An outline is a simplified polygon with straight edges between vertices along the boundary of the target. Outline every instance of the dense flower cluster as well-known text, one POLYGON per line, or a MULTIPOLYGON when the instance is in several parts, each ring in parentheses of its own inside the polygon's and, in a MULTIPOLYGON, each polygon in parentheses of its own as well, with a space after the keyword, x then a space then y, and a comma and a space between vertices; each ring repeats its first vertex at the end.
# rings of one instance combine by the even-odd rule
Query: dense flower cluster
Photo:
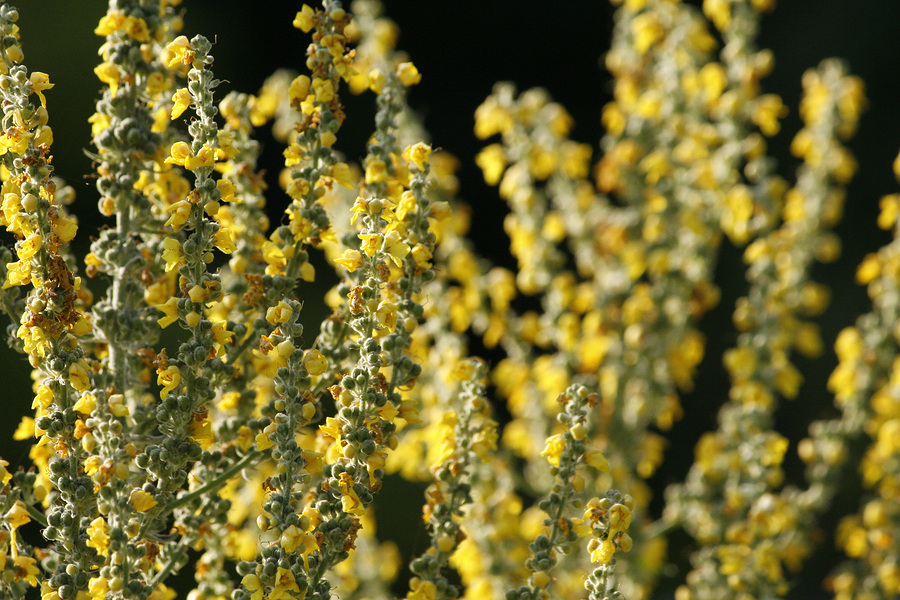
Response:
MULTIPOLYGON (((42 600, 173 599, 172 577, 184 569, 195 573, 189 600, 279 600, 405 597, 409 600, 513 600, 650 598, 666 568, 666 533, 680 528, 692 539, 690 565, 674 593, 678 600, 782 598, 814 546, 820 515, 829 507, 856 445, 866 491, 857 513, 842 518, 834 537, 849 561, 826 581, 838 598, 894 598, 900 591, 900 559, 895 541, 900 523, 900 357, 900 256, 896 239, 862 261, 856 279, 868 287, 874 308, 840 334, 834 347, 840 362, 828 381, 838 416, 815 422, 796 450, 807 467, 807 485, 786 485, 783 465, 790 443, 774 426, 778 403, 796 396, 804 381, 796 357, 819 357, 824 346, 816 321, 828 303, 828 289, 812 279, 813 264, 838 258, 835 227, 856 162, 843 143, 854 133, 865 102, 863 84, 834 59, 803 75, 802 125, 790 148, 801 163, 793 183, 781 178, 765 147, 787 109, 777 95, 760 93, 774 57, 754 44, 760 15, 774 7, 770 0, 704 0, 701 8, 674 0, 620 0, 607 67, 614 79, 613 100, 602 109, 602 155, 569 138, 573 119, 546 91, 499 83, 475 114, 474 135, 488 142, 475 161, 509 207, 504 223, 516 272, 479 257, 467 238, 470 210, 457 199, 456 158, 432 146, 405 96, 424 77, 397 45, 398 31, 376 0, 301 5, 292 25, 309 38, 304 73, 277 71, 256 94, 232 92, 217 102, 211 41, 184 35, 180 0, 114 0, 94 31, 102 40, 95 74, 104 87, 90 123, 99 212, 106 220, 83 258, 68 249, 78 230, 73 191, 53 175, 48 97, 52 76, 25 67, 15 8, 0 4, 0 223, 8 234, 0 248, 0 310, 9 318, 8 341, 33 367, 33 413, 23 417, 14 437, 30 441, 31 468, 12 471, 0 460, 0 596, 19 600, 38 593, 42 600), (649 485, 706 351, 699 320, 720 301, 713 275, 725 239, 743 249, 748 288, 734 308, 735 344, 721 357, 730 380, 715 430, 701 435, 686 480, 668 488, 662 517, 653 518, 649 485), (382 489, 402 479, 421 485, 424 550, 401 548, 374 528, 382 489), (347 92, 375 98, 374 130, 358 165, 337 150, 347 92), (283 147, 284 213, 271 224, 255 129, 270 124, 283 147), (304 332, 303 304, 333 277, 325 302, 331 312, 313 335, 304 332), (492 366, 469 350, 478 344, 502 356, 492 366), (43 540, 25 533, 39 525, 43 540)), ((900 234, 900 194, 882 198, 878 226, 900 234)))

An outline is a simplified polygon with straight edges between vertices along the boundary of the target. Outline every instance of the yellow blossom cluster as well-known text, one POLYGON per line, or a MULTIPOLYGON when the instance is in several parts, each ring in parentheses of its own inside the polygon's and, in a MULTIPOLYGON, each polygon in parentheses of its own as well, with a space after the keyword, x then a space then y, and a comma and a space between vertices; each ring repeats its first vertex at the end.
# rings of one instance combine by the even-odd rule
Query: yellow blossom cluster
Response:
POLYGON ((38 588, 42 600, 171 600, 182 591, 167 587, 179 572, 194 572, 188 600, 315 600, 390 597, 403 587, 407 600, 464 600, 653 597, 665 572, 667 533, 679 529, 692 538, 690 564, 673 588, 677 600, 784 598, 815 544, 821 516, 857 454, 864 491, 858 510, 841 519, 833 537, 848 559, 826 582, 837 598, 893 598, 899 593, 900 463, 900 193, 883 196, 877 224, 896 239, 862 259, 855 280, 867 287, 874 308, 836 337, 837 366, 827 380, 838 416, 813 422, 795 452, 807 467, 806 486, 786 479, 792 444, 776 427, 779 405, 805 388, 801 365, 826 351, 818 325, 830 292, 810 276, 816 263, 835 261, 841 248, 834 231, 856 163, 847 146, 866 104, 863 83, 831 59, 802 76, 801 127, 789 145, 801 165, 788 183, 766 149, 789 109, 761 85, 775 59, 754 44, 762 14, 775 8, 772 0, 616 0, 615 29, 604 64, 612 76, 612 100, 600 111, 606 132, 598 147, 572 140, 573 118, 547 91, 499 83, 474 113, 474 135, 486 144, 473 161, 510 209, 503 222, 515 268, 491 264, 466 237, 472 210, 458 199, 460 160, 433 144, 406 99, 412 87, 431 80, 398 48, 399 30, 378 0, 326 1, 298 7, 291 23, 307 44, 302 72, 275 72, 256 94, 232 92, 217 100, 211 41, 183 31, 181 0, 116 0, 98 22, 100 95, 88 123, 101 226, 80 266, 69 243, 82 233, 69 209, 75 193, 54 175, 50 121, 55 77, 25 67, 16 9, 0 3, 0 227, 0 309, 9 319, 9 341, 32 366, 33 411, 20 420, 13 439, 29 443, 30 469, 0 459, 0 596, 21 600, 38 588), (719 302, 716 265, 729 244, 742 252, 747 288, 733 306, 729 348, 718 357, 728 378, 714 427, 698 436, 688 475, 667 488, 661 514, 652 506, 650 479, 661 475, 670 431, 681 418, 709 350, 703 320, 719 302), (407 548, 382 524, 402 515, 380 498, 388 487, 421 490, 420 545, 407 548), (343 151, 346 90, 375 105, 373 131, 358 159, 343 151), (267 188, 256 129, 268 124, 282 145, 281 191, 267 188), (325 283, 328 316, 313 324, 307 307, 325 283))

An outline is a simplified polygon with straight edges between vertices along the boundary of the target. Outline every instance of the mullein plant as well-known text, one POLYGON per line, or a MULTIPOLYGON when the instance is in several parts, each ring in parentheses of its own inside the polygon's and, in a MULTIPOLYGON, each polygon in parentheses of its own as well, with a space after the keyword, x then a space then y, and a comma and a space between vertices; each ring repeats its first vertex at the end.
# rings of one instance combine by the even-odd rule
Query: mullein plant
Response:
MULTIPOLYGON (((304 73, 276 72, 256 95, 232 92, 217 102, 211 42, 183 34, 179 1, 114 1, 94 32, 103 39, 96 75, 105 87, 90 120, 100 213, 107 219, 79 268, 67 245, 78 234, 72 191, 53 176, 46 73, 28 72, 18 38, 17 9, 0 5, 0 56, 2 215, 11 244, 0 248, 0 308, 9 318, 8 341, 33 367, 34 413, 24 417, 14 437, 33 440, 30 468, 10 472, 0 460, 0 592, 21 599, 37 587, 43 600, 177 597, 169 578, 189 567, 196 576, 190 599, 387 598, 402 587, 407 599, 650 598, 666 564, 666 533, 681 528, 696 541, 677 599, 782 598, 813 547, 818 518, 829 506, 854 444, 869 443, 861 467, 867 491, 857 514, 842 519, 834 537, 849 559, 827 582, 838 598, 890 598, 900 592, 900 563, 896 553, 898 329, 896 241, 865 258, 856 279, 869 287, 874 309, 837 338, 838 367, 828 381, 840 416, 813 424, 796 451, 808 466, 806 488, 785 484, 782 463, 790 443, 773 426, 779 399, 796 397, 803 380, 794 353, 815 358, 824 348, 815 320, 827 304, 828 290, 809 276, 814 262, 835 260, 840 248, 833 229, 856 163, 841 142, 852 136, 865 101, 862 83, 832 59, 803 76, 802 123, 790 149, 802 163, 793 184, 779 177, 765 146, 786 110, 778 96, 760 91, 774 58, 753 44, 761 13, 774 8, 771 0, 705 0, 701 9, 672 0, 620 0, 607 67, 614 77, 614 99, 603 108, 602 158, 569 137, 573 119, 547 92, 499 84, 475 113, 475 135, 490 142, 475 160, 510 208, 504 224, 517 270, 494 266, 465 239, 470 211, 457 200, 456 158, 431 146, 405 95, 423 77, 396 45, 398 31, 376 0, 301 6, 292 24, 310 37, 304 73), (702 435, 686 481, 668 488, 662 518, 652 519, 648 480, 662 463, 667 431, 683 414, 680 397, 691 390, 706 345, 697 323, 719 300, 713 274, 723 236, 744 249, 749 291, 735 305, 736 344, 721 357, 731 378, 716 430, 702 435), (399 549, 374 527, 379 492, 394 476, 423 483, 424 552, 399 549), (336 151, 345 91, 376 96, 375 129, 358 166, 336 151), (290 201, 275 227, 270 224, 254 129, 270 123, 285 148, 280 184, 290 201), (312 253, 323 253, 338 281, 324 299, 333 313, 305 336, 301 313, 317 278, 312 253), (503 355, 493 367, 469 352, 471 338, 503 355), (37 546, 20 530, 34 520, 44 536, 37 546), (396 581, 402 556, 410 556, 408 581, 396 581)), ((897 234, 900 195, 884 196, 878 225, 897 234)))

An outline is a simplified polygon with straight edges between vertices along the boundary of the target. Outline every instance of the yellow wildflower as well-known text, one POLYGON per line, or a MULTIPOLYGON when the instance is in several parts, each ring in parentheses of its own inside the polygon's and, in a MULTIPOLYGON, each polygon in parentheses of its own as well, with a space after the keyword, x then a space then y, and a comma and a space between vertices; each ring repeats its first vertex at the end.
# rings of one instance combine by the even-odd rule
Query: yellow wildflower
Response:
POLYGON ((50 83, 48 75, 42 72, 36 71, 31 73, 30 78, 29 78, 32 85, 33 92, 37 94, 40 100, 42 107, 46 107, 46 99, 42 92, 49 89, 53 88, 55 84, 50 83))
POLYGON ((173 95, 172 99, 174 104, 171 110, 171 119, 177 119, 186 109, 190 107, 192 100, 189 92, 186 88, 181 88, 173 95))
POLYGON ((237 250, 237 249, 234 239, 234 233, 231 229, 222 227, 216 233, 213 242, 216 247, 225 254, 230 254, 237 250))
POLYGON ((562 454, 565 449, 565 442, 563 434, 557 434, 547 438, 545 449, 540 454, 547 457, 548 462, 555 467, 559 467, 562 454))
POLYGON ((96 409, 97 398, 93 394, 85 393, 78 400, 73 407, 74 410, 84 415, 90 415, 96 409))
POLYGON ((421 75, 415 66, 412 62, 402 62, 397 67, 397 77, 403 85, 408 87, 416 84, 421 81, 421 75))
POLYGON ((406 148, 403 152, 403 158, 410 162, 414 162, 420 171, 424 171, 424 164, 430 160, 432 150, 431 146, 422 142, 419 142, 406 148))
POLYGON ((110 539, 108 532, 108 526, 103 516, 97 516, 91 523, 87 530, 89 538, 86 544, 89 547, 96 549, 101 556, 108 556, 108 548, 110 539))
POLYGON ((125 18, 121 12, 115 11, 105 15, 101 18, 97 27, 95 28, 94 33, 99 36, 106 36, 111 34, 118 30, 122 29, 124 24, 125 18))
POLYGON ((315 13, 311 7, 305 4, 302 7, 301 11, 297 12, 296 16, 292 24, 296 28, 301 29, 304 33, 308 33, 315 25, 315 13))
POLYGON ((158 504, 158 502, 154 499, 152 494, 141 489, 135 489, 131 494, 129 500, 130 504, 139 512, 145 512, 158 504))
POLYGON ((226 179, 221 179, 216 182, 216 186, 221 195, 220 200, 224 202, 238 202, 234 195, 236 188, 234 184, 226 179))
POLYGON ((506 160, 503 146, 499 144, 491 144, 483 149, 476 155, 475 162, 482 169, 485 181, 489 185, 496 185, 500 180, 502 174, 506 167, 506 160))
POLYGON ((192 204, 186 200, 182 200, 171 205, 166 208, 166 212, 172 213, 171 215, 164 225, 172 227, 175 231, 179 231, 186 223, 189 217, 190 217, 192 204))
POLYGON ((323 103, 328 103, 332 101, 334 97, 334 88, 332 82, 329 80, 324 80, 320 78, 315 78, 312 83, 315 94, 318 100, 323 103))
POLYGON ((119 71, 116 65, 110 62, 104 62, 94 68, 94 72, 97 76, 99 80, 109 86, 111 95, 115 96, 118 88, 120 77, 119 71))
POLYGON ((158 371, 158 379, 157 384, 163 386, 163 388, 160 393, 160 398, 163 399, 180 384, 181 378, 179 369, 175 365, 171 365, 162 371, 158 371))
POLYGON ((180 241, 173 237, 167 237, 163 243, 163 248, 162 257, 166 264, 165 271, 168 272, 176 268, 181 265, 185 264, 186 260, 183 254, 182 247, 180 241))
POLYGON ((181 63, 186 64, 191 64, 195 57, 195 53, 191 47, 189 41, 186 36, 182 35, 176 38, 165 48, 173 54, 167 65, 170 69, 181 63))
POLYGON ((287 322, 290 318, 294 310, 283 300, 276 306, 268 308, 266 315, 266 319, 270 324, 275 325, 287 322))
POLYGON ((299 593, 299 588, 291 571, 282 567, 278 567, 276 574, 276 582, 274 588, 267 596, 268 600, 293 600, 296 596, 288 592, 299 593))
POLYGON ((357 269, 362 266, 363 262, 361 253, 357 250, 348 249, 344 251, 343 255, 341 257, 334 259, 334 262, 346 268, 349 272, 353 272, 357 269))
POLYGON ((190 146, 186 142, 180 141, 173 144, 170 150, 170 156, 164 160, 165 162, 184 166, 187 159, 193 156, 190 146))
POLYGON ((12 475, 6 468, 10 464, 6 461, 0 458, 0 482, 5 486, 12 479, 12 475))
POLYGON ((70 365, 68 370, 70 384, 78 391, 84 391, 90 388, 89 367, 86 361, 83 358, 70 365))
POLYGON ((32 587, 37 587, 38 583, 36 576, 39 575, 40 571, 36 565, 36 560, 30 557, 14 555, 14 561, 16 568, 15 578, 20 580, 23 579, 29 583, 32 587))
POLYGON ((262 600, 264 593, 264 589, 265 587, 257 575, 253 574, 248 574, 242 578, 241 583, 246 589, 251 591, 251 600, 262 600))
POLYGON ((313 376, 317 376, 323 374, 327 368, 327 361, 323 355, 318 350, 312 349, 305 352, 303 359, 303 361, 308 373, 313 376))

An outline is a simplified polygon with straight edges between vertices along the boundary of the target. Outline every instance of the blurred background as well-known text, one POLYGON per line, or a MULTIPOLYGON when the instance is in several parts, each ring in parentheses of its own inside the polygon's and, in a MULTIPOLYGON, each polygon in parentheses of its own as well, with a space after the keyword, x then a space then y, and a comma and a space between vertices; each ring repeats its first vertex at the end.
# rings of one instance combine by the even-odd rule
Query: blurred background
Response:
MULTIPOLYGON (((611 84, 600 59, 610 44, 613 8, 605 2, 582 0, 385 0, 386 12, 401 28, 399 44, 422 73, 422 82, 411 90, 409 103, 422 117, 433 144, 460 158, 460 197, 473 207, 472 237, 478 251, 501 265, 514 268, 501 222, 506 209, 493 188, 486 186, 472 158, 485 144, 472 134, 473 113, 497 81, 514 81, 520 90, 542 85, 577 121, 572 136, 597 148, 601 136, 600 109, 610 98, 611 84)), ((772 49, 776 58, 774 73, 763 82, 765 92, 779 93, 791 111, 771 145, 782 175, 791 181, 797 162, 786 150, 800 123, 797 110, 802 72, 830 56, 842 57, 865 82, 870 105, 850 146, 861 167, 849 190, 843 222, 836 228, 845 245, 839 261, 815 267, 814 278, 831 286, 834 300, 821 323, 827 351, 819 361, 796 359, 807 380, 799 398, 779 410, 778 428, 793 441, 786 460, 789 480, 802 482, 802 468, 794 449, 812 420, 830 415, 832 399, 824 384, 836 362, 830 349, 837 332, 870 307, 865 291, 852 278, 862 257, 887 242, 891 236, 875 227, 879 196, 898 190, 890 168, 900 144, 900 3, 877 0, 786 0, 763 20, 759 47, 772 49)), ((47 72, 55 87, 46 93, 55 142, 53 148, 55 170, 75 188, 78 198, 73 208, 82 223, 74 248, 80 259, 87 251, 91 233, 105 221, 96 214, 97 194, 90 179, 91 163, 82 150, 91 148, 89 119, 101 85, 93 72, 101 39, 92 31, 108 7, 102 0, 19 0, 22 44, 29 70, 47 72)), ((219 100, 231 89, 253 93, 277 67, 303 70, 309 37, 290 25, 302 3, 279 0, 185 0, 183 33, 189 37, 199 33, 214 41, 214 74, 224 83, 215 91, 219 100)), ((728 384, 720 356, 736 339, 730 316, 735 301, 745 290, 740 252, 725 241, 716 280, 723 290, 721 303, 701 323, 709 343, 695 392, 683 399, 686 418, 672 429, 667 460, 653 481, 659 499, 666 484, 682 479, 693 459, 693 447, 702 432, 716 428, 715 416, 728 384)), ((0 347, 0 403, 9 417, 0 420, 0 455, 14 467, 27 463, 28 442, 13 442, 10 437, 32 401, 26 360, 0 347)), ((338 148, 351 160, 363 158, 375 111, 371 95, 354 98, 345 96, 348 118, 339 134, 338 148)), ((818 597, 821 578, 838 558, 828 539, 806 569, 794 594, 798 598, 818 597)), ((281 146, 262 130, 263 160, 270 182, 268 204, 276 210, 288 203, 275 182, 282 163, 281 146)), ((851 472, 845 494, 823 523, 827 531, 843 513, 857 509, 858 490, 851 472)), ((683 568, 690 545, 675 534, 671 558, 683 568)), ((409 523, 420 523, 418 501, 410 504, 409 523)), ((384 489, 388 506, 405 491, 384 489)), ((403 548, 407 552, 420 552, 425 539, 419 534, 418 548, 403 548)), ((101 281, 89 281, 96 295, 103 290, 101 281)))

